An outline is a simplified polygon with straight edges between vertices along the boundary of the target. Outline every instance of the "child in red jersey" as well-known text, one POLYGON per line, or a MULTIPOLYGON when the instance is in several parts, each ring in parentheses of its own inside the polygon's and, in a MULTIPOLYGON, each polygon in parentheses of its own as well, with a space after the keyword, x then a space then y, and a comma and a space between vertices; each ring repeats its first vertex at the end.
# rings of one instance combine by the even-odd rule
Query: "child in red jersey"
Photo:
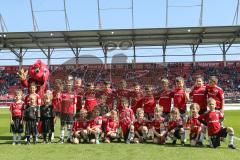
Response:
POLYGON ((211 148, 215 148, 219 146, 220 146, 220 138, 222 137, 226 138, 228 134, 229 138, 229 143, 228 147, 231 149, 236 149, 236 147, 234 144, 234 129, 231 127, 221 127, 221 123, 224 119, 223 115, 220 111, 216 110, 216 100, 212 99, 214 98, 210 98, 209 97, 208 102, 209 111, 199 116, 199 121, 206 125, 207 125, 208 131, 209 140, 210 146, 211 148))
POLYGON ((141 88, 139 84, 137 83, 135 83, 134 86, 134 90, 129 93, 130 103, 131 109, 133 110, 134 114, 136 114, 136 110, 139 108, 142 108, 141 101, 141 100, 143 97, 143 91, 142 93, 141 88))
POLYGON ((82 102, 84 94, 84 90, 82 84, 82 79, 80 78, 78 78, 75 80, 74 91, 77 96, 76 112, 78 114, 82 108, 82 103, 84 102, 82 102))
POLYGON ((124 137, 125 142, 128 144, 130 144, 134 139, 134 127, 133 123, 135 119, 134 114, 131 108, 129 108, 129 104, 127 99, 125 98, 124 97, 121 101, 121 103, 123 106, 122 112, 120 113, 119 120, 122 131, 122 133, 124 137))
POLYGON ((86 119, 87 115, 87 110, 86 110, 82 108, 79 113, 77 119, 73 124, 72 133, 73 131, 73 143, 76 144, 80 143, 81 141, 82 140, 86 142, 88 137, 87 138, 87 134, 88 120, 86 119))
POLYGON ((11 114, 11 130, 13 134, 13 145, 17 144, 21 144, 21 133, 23 133, 23 118, 24 102, 22 100, 22 96, 23 94, 21 90, 16 90, 14 94, 14 96, 15 102, 12 103, 9 109, 11 114), (17 136, 18 133, 18 138, 17 136))
POLYGON ((208 98, 213 98, 216 102, 216 110, 220 110, 223 114, 224 110, 224 92, 218 85, 217 87, 218 80, 216 76, 211 76, 209 79, 209 85, 206 87, 207 95, 208 98))
POLYGON ((185 121, 187 119, 186 114, 186 105, 189 99, 189 96, 187 92, 185 91, 184 86, 184 79, 181 77, 177 77, 175 81, 175 89, 172 91, 171 96, 173 98, 174 104, 174 106, 176 109, 177 107, 179 111, 181 116, 184 120, 185 121))
POLYGON ((181 145, 185 145, 185 141, 184 143, 185 137, 185 132, 183 126, 183 121, 180 115, 180 113, 178 109, 179 108, 174 108, 170 113, 170 118, 168 122, 168 129, 167 131, 170 138, 172 138, 173 141, 172 144, 175 145, 178 138, 179 139, 181 140, 181 145))
POLYGON ((169 119, 169 117, 171 109, 171 90, 169 88, 169 81, 166 79, 162 79, 161 81, 162 89, 159 95, 159 105, 163 107, 163 110, 162 115, 165 119, 169 119))
POLYGON ((145 89, 146 94, 142 99, 141 101, 142 107, 144 110, 145 115, 146 119, 151 120, 154 116, 154 109, 156 106, 156 102, 153 94, 152 87, 150 86, 146 86, 145 89))
POLYGON ((119 124, 117 111, 113 110, 110 113, 110 117, 107 118, 106 125, 105 141, 105 143, 110 143, 111 141, 112 140, 113 140, 119 137, 118 132, 119 124))
POLYGON ((162 115, 163 107, 161 106, 156 106, 154 110, 154 118, 151 123, 151 126, 153 130, 154 138, 153 143, 158 144, 165 144, 166 138, 166 130, 167 124, 166 119, 162 117, 162 115))
MULTIPOLYGON (((54 124, 56 124, 58 118, 59 120, 61 115, 62 101, 62 95, 63 87, 63 83, 61 79, 57 79, 55 80, 54 89, 52 93, 53 99, 52 97, 52 102, 53 108, 55 115, 54 124)), ((54 138, 54 131, 52 134, 52 141, 54 138)))
POLYGON ((111 88, 111 82, 107 81, 104 81, 104 85, 102 89, 98 91, 99 97, 103 97, 102 96, 106 97, 106 103, 108 111, 111 111, 113 108, 114 94, 111 88))
POLYGON ((121 113, 123 108, 124 108, 123 104, 121 104, 123 98, 129 101, 129 92, 130 92, 127 88, 127 82, 124 80, 122 80, 119 85, 117 90, 114 92, 114 96, 116 100, 116 109, 117 109, 119 113, 121 113))
POLYGON ((88 130, 88 136, 91 144, 95 144, 93 143, 99 144, 99 139, 102 132, 102 116, 98 116, 100 115, 100 109, 97 107, 95 107, 93 111, 92 116, 88 123, 87 132, 88 130))
POLYGON ((93 83, 88 83, 87 85, 87 89, 84 95, 84 96, 83 100, 84 98, 83 106, 84 104, 84 109, 86 109, 88 113, 88 117, 91 117, 91 115, 94 109, 97 105, 97 101, 95 87, 93 83))
POLYGON ((144 114, 144 110, 142 108, 138 108, 136 112, 136 116, 137 118, 134 122, 134 130, 135 134, 134 139, 134 143, 143 143, 147 141, 148 129, 148 121, 145 119, 144 114))
POLYGON ((64 138, 65 126, 67 126, 67 130, 68 134, 67 141, 68 142, 70 143, 72 139, 72 125, 74 121, 74 117, 76 113, 76 104, 77 98, 73 91, 73 82, 72 80, 68 80, 66 83, 66 92, 62 93, 62 100, 61 119, 60 117, 61 122, 61 126, 60 139, 59 143, 64 143, 64 138))
POLYGON ((203 132, 203 126, 198 119, 199 115, 198 113, 200 108, 201 107, 197 104, 199 103, 193 103, 190 105, 190 110, 191 114, 190 118, 189 116, 186 124, 186 126, 185 130, 186 129, 190 130, 190 145, 193 146, 201 146, 203 145, 202 141, 203 139, 203 135, 202 130, 203 132))
POLYGON ((206 86, 204 85, 204 81, 202 76, 198 75, 200 76, 196 76, 195 83, 195 84, 192 88, 190 93, 189 94, 190 98, 191 98, 193 103, 197 103, 200 107, 199 114, 202 114, 206 112, 207 110, 207 99, 206 86))

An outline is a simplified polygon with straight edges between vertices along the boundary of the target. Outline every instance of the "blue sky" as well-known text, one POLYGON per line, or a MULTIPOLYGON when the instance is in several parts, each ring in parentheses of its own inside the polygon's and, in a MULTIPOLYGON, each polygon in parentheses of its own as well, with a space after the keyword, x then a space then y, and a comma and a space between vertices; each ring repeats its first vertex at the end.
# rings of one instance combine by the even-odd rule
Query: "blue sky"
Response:
MULTIPOLYGON (((0 0, 0 12, 3 17, 9 32, 18 31, 33 31, 30 4, 29 0, 0 0)), ((98 29, 97 0, 66 0, 67 12, 71 30, 85 30, 98 29)), ((134 24, 135 28, 152 28, 165 27, 166 0, 134 0, 134 24)), ((198 26, 199 22, 200 7, 195 5, 200 5, 201 0, 169 0, 169 17, 168 21, 169 27, 198 26), (192 7, 175 7, 177 6, 194 6, 192 7)), ((232 25, 233 19, 237 4, 237 0, 204 0, 203 17, 203 26, 211 26, 232 25)), ((112 10, 101 10, 101 17, 103 29, 120 28, 132 28, 131 9, 119 10, 112 10)), ((35 14, 40 31, 51 30, 65 30, 64 16, 64 12, 35 12, 35 14)), ((34 10, 63 10, 63 0, 32 0, 34 10)), ((111 8, 127 8, 131 7, 131 0, 100 0, 100 5, 102 9, 111 8)), ((192 59, 190 49, 181 49, 171 49, 167 50, 167 54, 189 54, 189 57, 168 57, 166 61, 191 61, 192 59)), ((161 49, 144 50, 137 50, 137 55, 145 55, 147 53, 151 55, 161 55, 162 53, 161 49)), ((220 48, 209 48, 207 49, 199 49, 197 54, 220 53, 220 48)), ((137 58, 137 62, 161 62, 163 57, 149 58, 141 58, 137 58)), ((197 61, 208 60, 221 60, 223 56, 219 55, 205 57, 201 56, 197 56, 197 61)), ((39 52, 29 52, 24 56, 27 58, 38 58, 45 57, 39 52)), ((80 54, 93 54, 99 56, 103 56, 102 51, 84 51, 80 54)), ((120 53, 128 55, 132 55, 132 51, 118 51, 120 50, 109 53, 110 56, 120 53)), ((14 55, 10 53, 0 52, 3 58, 15 59, 14 55)), ((2 65, 14 65, 19 64, 15 61, 5 61, 1 60, 2 65)), ((58 57, 64 55, 60 52, 54 52, 52 57, 58 57)), ((238 52, 237 48, 233 48, 228 51, 234 54, 238 52)), ((227 56, 227 60, 236 60, 236 55, 234 56, 227 56)), ((25 60, 23 64, 31 64, 33 60, 25 60)), ((55 60, 51 63, 61 63, 66 60, 55 60)), ((65 57, 72 57, 73 53, 65 52, 69 54, 65 57)), ((132 58, 128 58, 128 61, 131 62, 132 58)), ((107 61, 111 61, 110 57, 107 61)))

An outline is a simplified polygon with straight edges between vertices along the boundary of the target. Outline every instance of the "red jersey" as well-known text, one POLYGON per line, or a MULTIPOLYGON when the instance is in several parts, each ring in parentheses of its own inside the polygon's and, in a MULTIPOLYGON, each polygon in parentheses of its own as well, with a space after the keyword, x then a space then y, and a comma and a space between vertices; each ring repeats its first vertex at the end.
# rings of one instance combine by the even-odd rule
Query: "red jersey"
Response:
POLYGON ((162 117, 161 117, 157 119, 153 119, 151 123, 151 128, 152 126, 155 130, 156 131, 159 133, 162 131, 166 130, 166 127, 164 123, 165 123, 165 119, 162 117))
POLYGON ((174 107, 178 108, 180 111, 181 112, 186 112, 186 106, 187 108, 186 104, 185 91, 183 89, 179 89, 178 88, 174 89, 171 93, 171 97, 173 98, 174 102, 174 107))
POLYGON ((106 97, 106 105, 108 106, 108 110, 112 110, 113 109, 113 105, 114 97, 112 89, 103 89, 105 90, 101 90, 99 93, 99 95, 102 95, 106 97))
POLYGON ((85 94, 85 104, 84 108, 89 112, 92 112, 97 105, 97 102, 96 95, 95 91, 87 91, 85 94))
POLYGON ((23 115, 24 106, 24 102, 22 101, 18 103, 17 102, 13 102, 10 107, 9 109, 12 115, 12 117, 22 117, 23 115))
POLYGON ((69 114, 74 114, 74 112, 76 108, 77 96, 73 93, 62 93, 62 109, 61 107, 62 113, 69 114))
POLYGON ((80 89, 76 89, 75 92, 76 96, 77 94, 77 99, 76 110, 81 110, 82 108, 82 100, 84 95, 84 91, 81 87, 80 89))
POLYGON ((205 113, 201 115, 200 115, 198 119, 201 121, 205 122, 207 124, 208 130, 208 135, 211 136, 218 133, 221 129, 221 121, 223 118, 223 114, 221 112, 217 111, 209 111, 205 113))
POLYGON ((134 130, 139 131, 139 128, 142 126, 148 126, 148 121, 145 119, 137 119, 135 120, 133 126, 134 124, 134 130))
MULTIPOLYGON (((36 93, 33 94, 36 96, 36 100, 35 104, 39 106, 43 105, 42 104, 42 101, 40 96, 36 93)), ((26 95, 26 96, 24 100, 24 103, 27 105, 29 105, 29 98, 30 94, 26 95)))
POLYGON ((88 120, 86 119, 80 119, 76 121, 73 123, 72 131, 74 132, 82 130, 87 129, 88 125, 88 120))
POLYGON ((194 87, 190 93, 191 94, 189 94, 191 98, 192 96, 193 103, 195 103, 199 104, 201 110, 202 109, 207 109, 207 99, 206 86, 202 86, 200 87, 194 86, 194 87))
POLYGON ((122 113, 121 111, 119 118, 121 127, 123 125, 125 126, 129 126, 132 122, 133 124, 134 119, 135 120, 134 114, 132 110, 133 109, 128 108, 122 109, 122 113))
POLYGON ((142 108, 141 101, 141 100, 143 97, 143 93, 141 91, 137 92, 136 91, 133 91, 129 92, 130 103, 132 107, 131 108, 136 115, 136 111, 138 108, 142 108))
POLYGON ((102 130, 102 118, 103 117, 99 116, 98 117, 90 119, 88 123, 88 127, 92 128, 96 128, 100 129, 101 132, 102 130))
POLYGON ((222 109, 222 102, 224 98, 224 92, 221 88, 217 86, 213 87, 211 86, 207 86, 206 89, 207 93, 207 97, 209 98, 213 98, 216 102, 216 109, 222 109))
POLYGON ((114 132, 117 133, 118 131, 119 126, 119 122, 118 121, 114 119, 109 117, 106 122, 106 134, 108 134, 108 132, 112 131, 110 132, 114 132))
POLYGON ((163 106, 163 112, 166 113, 170 113, 171 107, 171 91, 169 90, 164 91, 160 92, 159 97, 159 105, 162 106, 163 106))
POLYGON ((117 97, 117 108, 119 112, 120 114, 123 108, 122 104, 121 103, 122 98, 125 98, 129 100, 129 90, 125 89, 119 89, 115 91, 115 95, 114 95, 116 99, 117 97))
POLYGON ((61 112, 61 110, 62 106, 61 108, 62 102, 62 93, 58 93, 55 91, 52 92, 53 97, 52 102, 53 108, 55 112, 61 112))
POLYGON ((202 126, 199 120, 198 121, 198 117, 189 117, 186 124, 187 125, 185 126, 190 128, 190 133, 193 133, 198 134, 202 126))
POLYGON ((183 121, 180 117, 180 119, 174 120, 169 120, 168 125, 168 131, 170 131, 174 129, 176 130, 182 127, 183 127, 183 121))
POLYGON ((156 105, 156 102, 154 96, 145 96, 141 101, 141 103, 143 107, 145 113, 154 113, 154 109, 156 105))

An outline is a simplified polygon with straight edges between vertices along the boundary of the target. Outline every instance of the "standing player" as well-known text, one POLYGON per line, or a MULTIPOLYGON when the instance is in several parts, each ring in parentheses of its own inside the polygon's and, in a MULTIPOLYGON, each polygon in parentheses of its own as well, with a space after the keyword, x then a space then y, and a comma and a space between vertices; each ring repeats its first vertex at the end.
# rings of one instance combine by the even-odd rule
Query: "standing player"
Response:
POLYGON ((186 105, 189 99, 189 97, 187 93, 184 88, 184 79, 181 77, 177 77, 175 81, 175 89, 172 91, 171 96, 173 98, 174 104, 174 108, 178 108, 179 111, 181 116, 182 117, 185 122, 187 118, 186 111, 187 107, 186 105))
POLYGON ((223 114, 224 112, 224 92, 218 85, 217 87, 218 80, 216 76, 211 76, 209 79, 209 84, 206 88, 208 100, 209 98, 213 98, 216 102, 216 110, 218 110, 222 112, 223 114))
POLYGON ((137 83, 135 83, 134 86, 134 90, 132 91, 130 91, 129 96, 130 100, 130 104, 132 111, 133 109, 134 114, 136 114, 136 110, 139 108, 142 108, 141 104, 141 100, 143 97, 143 91, 142 93, 141 88, 139 84, 137 83))
POLYGON ((76 96, 77 94, 77 100, 76 109, 76 113, 78 114, 82 108, 82 106, 83 102, 82 102, 84 94, 84 90, 82 84, 82 80, 81 78, 77 78, 75 81, 74 91, 76 96))
POLYGON ((195 81, 195 85, 193 86, 191 91, 189 95, 192 100, 193 103, 197 103, 200 107, 199 113, 200 115, 206 112, 207 110, 207 99, 206 86, 204 84, 203 77, 201 76, 197 76, 195 81))
POLYGON ((162 87, 162 91, 160 91, 159 98, 159 105, 163 107, 163 110, 162 115, 165 119, 169 119, 169 117, 171 109, 171 90, 169 88, 169 81, 166 79, 162 79, 161 82, 162 87))
POLYGON ((88 113, 88 117, 91 117, 92 113, 94 109, 97 105, 97 101, 95 87, 93 83, 88 83, 87 85, 87 89, 84 95, 84 96, 83 100, 84 98, 83 106, 84 104, 84 109, 86 109, 88 113))
POLYGON ((36 103, 36 96, 32 94, 30 95, 29 96, 29 102, 25 108, 24 111, 24 118, 26 126, 25 127, 25 132, 27 139, 27 143, 25 144, 29 145, 30 143, 30 136, 34 137, 33 138, 33 144, 36 144, 37 128, 38 123, 40 115, 39 108, 39 107, 36 103))
POLYGON ((208 102, 209 111, 203 114, 198 118, 200 122, 201 122, 207 126, 208 128, 208 132, 210 147, 215 148, 219 146, 220 146, 220 138, 224 137, 225 138, 226 138, 228 134, 229 137, 229 143, 228 147, 231 149, 236 149, 236 147, 234 144, 234 129, 231 127, 221 127, 221 123, 224 119, 223 115, 220 111, 216 110, 216 100, 212 99, 214 98, 210 98, 209 97, 208 102))
POLYGON ((108 111, 111 111, 113 108, 114 95, 112 90, 111 87, 111 83, 108 81, 104 81, 104 86, 102 90, 98 90, 100 91, 98 92, 100 99, 102 96, 106 97, 106 104, 108 108, 108 111))
POLYGON ((67 126, 67 130, 68 134, 67 141, 68 142, 70 143, 72 139, 72 125, 74 121, 74 117, 76 113, 76 104, 77 98, 73 91, 73 82, 70 80, 69 79, 66 83, 66 92, 62 93, 62 107, 61 112, 62 110, 61 117, 61 126, 60 139, 60 143, 64 143, 64 138, 65 126, 67 126))
POLYGON ((12 103, 9 109, 11 114, 11 130, 13 134, 13 145, 17 144, 21 144, 21 133, 23 133, 23 118, 24 102, 22 100, 22 96, 23 94, 21 90, 16 90, 14 94, 14 96, 15 102, 12 103), (17 136, 18 133, 18 138, 17 136))
POLYGON ((43 143, 45 144, 47 143, 51 143, 52 135, 53 132, 54 134, 54 121, 55 115, 52 103, 52 94, 50 93, 46 93, 44 96, 44 103, 40 108, 40 117, 42 124, 43 143), (48 136, 48 141, 47 139, 48 136))
POLYGON ((129 104, 129 90, 127 88, 127 82, 124 80, 122 80, 119 85, 118 89, 114 92, 114 96, 117 102, 117 104, 116 109, 117 109, 119 113, 121 113, 123 108, 124 108, 123 104, 121 103, 123 98, 127 100, 129 104))

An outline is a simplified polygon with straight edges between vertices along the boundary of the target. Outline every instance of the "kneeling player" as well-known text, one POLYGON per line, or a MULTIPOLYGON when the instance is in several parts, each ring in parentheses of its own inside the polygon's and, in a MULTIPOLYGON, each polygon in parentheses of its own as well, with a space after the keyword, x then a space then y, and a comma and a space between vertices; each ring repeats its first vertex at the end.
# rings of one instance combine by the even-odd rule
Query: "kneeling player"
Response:
POLYGON ((223 114, 219 111, 215 110, 216 106, 216 102, 213 98, 209 98, 208 101, 208 103, 209 111, 203 114, 198 118, 200 122, 201 122, 206 125, 207 125, 208 130, 209 142, 210 147, 215 148, 219 146, 220 146, 220 138, 222 137, 226 138, 228 134, 229 137, 229 143, 228 147, 232 149, 236 149, 236 147, 233 142, 234 140, 234 129, 230 127, 221 127, 221 123, 224 119, 223 114))
POLYGON ((110 143, 110 141, 115 139, 118 138, 119 138, 118 133, 119 123, 118 118, 117 111, 113 110, 109 113, 111 114, 110 117, 107 118, 106 125, 105 143, 110 143))
POLYGON ((86 119, 87 115, 87 110, 83 109, 81 109, 79 113, 79 116, 78 116, 76 121, 74 122, 72 132, 73 130, 73 143, 76 144, 80 143, 81 141, 82 140, 87 141, 88 138, 87 133, 88 120, 86 119))
POLYGON ((124 138, 125 142, 128 144, 133 141, 134 137, 134 128, 133 123, 135 119, 134 114, 131 108, 129 108, 129 104, 127 99, 125 98, 124 97, 121 101, 121 103, 123 107, 123 108, 120 114, 120 124, 124 138))
POLYGON ((185 137, 185 132, 183 126, 183 121, 181 117, 178 109, 176 108, 174 108, 170 113, 170 119, 168 123, 168 134, 170 138, 172 138, 173 141, 172 144, 175 145, 178 138, 179 139, 181 140, 181 145, 185 145, 184 141, 185 137))
POLYGON ((197 146, 195 145, 201 146, 203 145, 202 141, 203 139, 203 135, 202 130, 203 132, 203 126, 198 119, 199 116, 198 113, 200 109, 200 106, 196 103, 194 103, 190 105, 190 109, 191 115, 188 119, 186 124, 186 128, 184 128, 190 130, 190 145, 193 146, 197 146))
POLYGON ((147 127, 147 121, 144 116, 144 110, 142 108, 138 108, 136 111, 136 114, 137 118, 134 123, 134 130, 135 134, 134 143, 142 143, 147 141, 148 128, 147 127))
POLYGON ((88 135, 90 142, 90 143, 94 144, 93 143, 99 144, 99 139, 100 135, 102 132, 102 116, 98 116, 100 115, 100 109, 98 107, 95 107, 95 109, 93 111, 92 117, 89 121, 87 129, 88 133, 88 135))
POLYGON ((156 144, 165 144, 166 138, 166 125, 168 124, 164 124, 167 122, 165 122, 165 118, 162 117, 162 112, 163 108, 160 106, 156 106, 154 112, 154 118, 151 123, 151 125, 153 129, 154 137, 154 141, 152 141, 156 144))

